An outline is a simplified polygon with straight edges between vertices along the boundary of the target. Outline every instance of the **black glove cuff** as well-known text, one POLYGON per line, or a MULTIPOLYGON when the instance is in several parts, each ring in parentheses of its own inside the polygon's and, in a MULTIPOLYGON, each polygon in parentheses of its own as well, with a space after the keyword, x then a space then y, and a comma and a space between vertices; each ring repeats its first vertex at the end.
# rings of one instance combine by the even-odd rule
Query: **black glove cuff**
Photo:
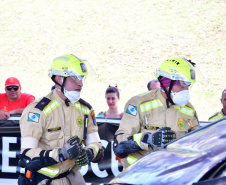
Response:
POLYGON ((87 148, 86 150, 87 156, 90 162, 91 162, 94 157, 94 153, 92 149, 91 148, 87 148))
POLYGON ((147 135, 143 135, 142 139, 141 140, 142 142, 147 143, 149 143, 147 141, 149 136, 147 135))
POLYGON ((62 149, 58 149, 58 153, 59 161, 61 161, 61 162, 66 160, 63 155, 60 151, 62 149))

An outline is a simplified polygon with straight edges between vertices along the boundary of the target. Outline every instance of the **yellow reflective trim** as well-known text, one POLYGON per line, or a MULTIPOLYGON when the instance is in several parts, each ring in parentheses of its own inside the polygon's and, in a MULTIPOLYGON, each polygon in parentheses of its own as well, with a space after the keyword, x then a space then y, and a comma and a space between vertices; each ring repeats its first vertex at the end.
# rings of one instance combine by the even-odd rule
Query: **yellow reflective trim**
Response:
POLYGON ((137 96, 141 97, 151 92, 149 90, 148 92, 142 93, 138 95, 137 96))
POLYGON ((41 168, 41 169, 37 171, 47 175, 54 176, 55 176, 59 173, 59 169, 58 168, 46 167, 45 168, 41 168))
POLYGON ((128 155, 127 160, 127 161, 130 165, 137 161, 138 159, 130 155, 128 155))
POLYGON ((46 116, 50 113, 56 108, 60 105, 59 104, 56 100, 54 100, 46 106, 43 111, 44 112, 46 116))
POLYGON ((97 154, 99 152, 99 148, 94 144, 91 144, 87 146, 87 148, 91 147, 95 147, 94 148, 97 154))
POLYGON ((133 139, 139 146, 140 147, 141 138, 143 134, 141 133, 137 133, 139 134, 135 134, 133 135, 133 139))
POLYGON ((140 105, 141 111, 142 112, 143 112, 147 111, 151 109, 155 109, 155 108, 163 106, 163 105, 159 99, 155 99, 157 100, 154 100, 144 103, 140 105))
POLYGON ((223 118, 223 115, 220 113, 218 114, 212 118, 208 120, 211 122, 214 122, 223 118))
POLYGON ((53 156, 53 152, 51 150, 49 153, 49 157, 52 157, 53 156))
POLYGON ((73 106, 77 109, 82 111, 83 113, 88 115, 90 111, 89 108, 83 106, 78 102, 77 102, 74 104, 71 105, 73 106))
POLYGON ((194 110, 192 108, 185 106, 177 107, 179 106, 174 106, 174 108, 180 110, 180 112, 190 116, 194 116, 194 110))

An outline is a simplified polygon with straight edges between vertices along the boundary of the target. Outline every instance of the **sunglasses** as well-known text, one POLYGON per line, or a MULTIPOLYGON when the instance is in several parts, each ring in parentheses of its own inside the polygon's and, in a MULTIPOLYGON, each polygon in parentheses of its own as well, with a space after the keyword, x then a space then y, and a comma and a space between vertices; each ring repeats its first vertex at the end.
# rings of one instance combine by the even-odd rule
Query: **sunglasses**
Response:
POLYGON ((16 91, 20 88, 17 86, 10 86, 6 87, 7 91, 12 91, 10 90, 14 89, 14 91, 16 91))

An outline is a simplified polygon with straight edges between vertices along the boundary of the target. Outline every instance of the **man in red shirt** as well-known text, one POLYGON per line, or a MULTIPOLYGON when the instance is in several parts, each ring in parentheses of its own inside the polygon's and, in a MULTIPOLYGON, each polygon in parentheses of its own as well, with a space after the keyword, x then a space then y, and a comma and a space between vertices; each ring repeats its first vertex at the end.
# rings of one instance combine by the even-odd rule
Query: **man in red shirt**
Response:
POLYGON ((7 120, 10 116, 12 114, 22 114, 23 111, 26 106, 35 100, 35 97, 32 95, 25 93, 21 93, 21 87, 20 83, 18 79, 14 77, 10 77, 6 80, 5 85, 5 93, 0 94, 0 120, 7 120))

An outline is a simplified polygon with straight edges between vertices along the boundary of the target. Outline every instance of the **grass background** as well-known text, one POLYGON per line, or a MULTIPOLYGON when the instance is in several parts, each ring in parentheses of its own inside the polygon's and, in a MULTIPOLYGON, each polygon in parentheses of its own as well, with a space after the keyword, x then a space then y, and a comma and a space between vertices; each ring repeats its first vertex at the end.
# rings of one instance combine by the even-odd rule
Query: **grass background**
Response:
POLYGON ((226 77, 225 49, 226 45, 225 38, 226 34, 225 17, 226 4, 225 0, 128 0, 57 0, 53 1, 47 0, 9 0, 5 1, 1 0, 0 17, 0 92, 4 92, 4 83, 7 77, 14 76, 18 78, 22 85, 22 92, 32 93, 37 98, 46 95, 54 83, 48 77, 48 70, 53 59, 64 54, 72 53, 81 58, 87 59, 96 69, 100 75, 98 79, 90 78, 84 86, 81 97, 89 102, 97 112, 107 109, 104 94, 109 83, 116 82, 119 86, 121 97, 119 109, 123 109, 125 103, 133 96, 145 92, 148 81, 154 78, 155 71, 159 63, 165 59, 177 57, 184 57, 196 62, 198 67, 208 79, 208 83, 204 83, 202 78, 191 88, 191 102, 195 106, 200 120, 205 121, 214 113, 222 108, 220 101, 221 93, 226 87, 225 81, 226 77))

